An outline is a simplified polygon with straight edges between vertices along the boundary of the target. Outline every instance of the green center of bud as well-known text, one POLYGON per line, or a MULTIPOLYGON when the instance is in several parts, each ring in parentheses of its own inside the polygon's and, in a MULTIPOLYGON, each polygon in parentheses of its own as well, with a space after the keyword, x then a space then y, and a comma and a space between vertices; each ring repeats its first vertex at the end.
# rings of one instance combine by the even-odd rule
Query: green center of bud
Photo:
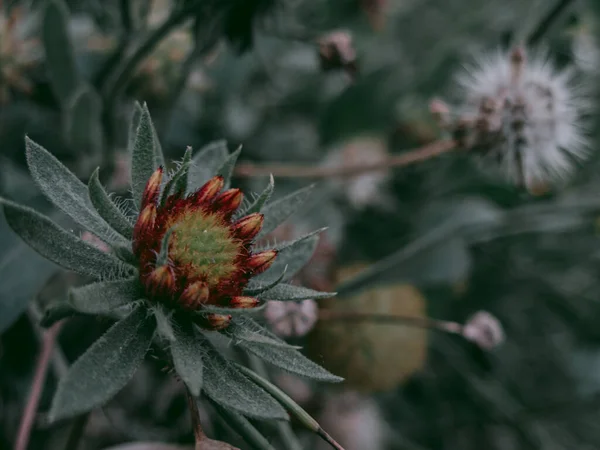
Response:
POLYGON ((186 265, 190 270, 189 276, 201 278, 211 287, 216 286, 219 282, 232 276, 238 270, 235 262, 240 250, 241 242, 231 237, 229 228, 217 215, 207 215, 199 211, 185 211, 173 224, 177 226, 171 238, 170 256, 178 264, 186 265))

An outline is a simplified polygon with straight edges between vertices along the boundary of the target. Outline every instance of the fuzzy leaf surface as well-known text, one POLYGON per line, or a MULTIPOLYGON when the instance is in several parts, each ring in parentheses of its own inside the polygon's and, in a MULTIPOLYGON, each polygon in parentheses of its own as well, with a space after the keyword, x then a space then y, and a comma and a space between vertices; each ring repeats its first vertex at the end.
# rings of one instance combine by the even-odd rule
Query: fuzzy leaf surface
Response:
POLYGON ((206 353, 204 368, 203 391, 211 400, 225 408, 234 410, 246 416, 258 419, 289 420, 288 414, 274 398, 240 372, 236 365, 223 357, 207 340, 202 340, 201 344, 206 353))
MULTIPOLYGON (((334 375, 322 367, 311 361, 295 349, 263 344, 255 341, 239 340, 236 344, 268 363, 273 365, 283 370, 303 377, 326 382, 342 382, 343 378, 334 375)), ((258 328, 262 329, 262 334, 274 340, 280 340, 277 336, 262 327, 255 322, 246 320, 244 321, 234 319, 235 324, 253 331, 258 328)))
POLYGON ((70 289, 69 294, 69 302, 74 309, 85 314, 101 314, 108 313, 115 309, 136 301, 141 296, 141 290, 137 278, 128 278, 130 279, 94 283, 83 286, 70 289))
POLYGON ((222 175, 224 182, 224 189, 228 189, 231 184, 231 180, 234 168, 238 158, 241 152, 241 147, 235 151, 227 157, 215 175, 222 175))
POLYGON ((54 397, 49 415, 51 422, 86 412, 107 402, 127 384, 143 361, 152 341, 156 325, 153 317, 144 306, 139 306, 124 319, 116 323, 100 338, 73 364, 65 377, 61 379, 54 397))
POLYGON ((309 262, 317 248, 319 237, 316 233, 321 231, 304 236, 280 249, 274 262, 267 271, 253 278, 255 283, 263 283, 267 284, 276 280, 281 272, 285 270, 285 275, 283 281, 289 280, 293 277, 309 262))
POLYGON ((322 292, 300 286, 291 285, 291 284, 280 283, 258 296, 262 300, 291 301, 297 301, 309 299, 315 299, 315 300, 333 297, 337 294, 333 292, 322 292))
POLYGON ((139 207, 145 187, 146 183, 157 168, 164 163, 164 157, 156 136, 156 132, 146 103, 144 103, 132 147, 131 152, 131 177, 133 196, 136 205, 139 207))
POLYGON ((254 296, 258 296, 264 292, 272 288, 281 282, 284 278, 287 270, 287 265, 279 276, 280 277, 270 279, 269 282, 263 283, 265 282, 256 281, 253 279, 250 280, 248 284, 244 290, 245 295, 254 296))
POLYGON ((10 227, 34 250, 51 261, 65 268, 78 273, 98 278, 116 278, 125 276, 133 271, 133 267, 127 265, 113 256, 100 250, 61 228, 52 220, 30 208, 2 199, 0 199, 0 203, 3 207, 6 219, 10 227))
POLYGON ((269 233, 274 230, 283 222, 300 208, 301 205, 306 201, 313 191, 314 186, 311 185, 294 192, 280 199, 266 205, 262 210, 264 217, 263 227, 257 238, 258 239, 264 237, 269 233))
POLYGON ((237 217, 241 217, 249 214, 261 212, 264 205, 268 202, 272 195, 274 190, 274 179, 272 175, 270 177, 269 183, 266 187, 261 193, 246 209, 242 210, 237 217))
POLYGON ((70 16, 68 8, 65 2, 61 0, 48 0, 43 11, 42 36, 45 55, 45 60, 51 85, 55 95, 61 102, 66 103, 73 97, 81 82, 81 77, 77 67, 74 48, 69 35, 69 24, 70 16))
POLYGON ((168 196, 178 193, 178 192, 185 193, 188 182, 188 174, 191 162, 191 156, 192 152, 191 147, 188 147, 185 152, 182 161, 165 186, 162 201, 164 202, 168 196))
POLYGON ((89 197, 88 188, 54 156, 41 146, 26 137, 26 154, 28 166, 35 182, 47 198, 76 222, 109 244, 126 242, 124 238, 115 233, 107 223, 100 216, 95 210, 89 197))
POLYGON ((26 310, 31 299, 43 286, 51 275, 58 270, 54 263, 44 258, 30 247, 20 238, 10 231, 11 229, 4 217, 0 215, 0 256, 0 276, 2 280, 0 287, 0 335, 26 310))
POLYGON ((187 193, 195 191, 216 174, 216 171, 221 167, 228 156, 228 150, 226 141, 220 140, 208 144, 200 149, 193 158, 188 173, 188 182, 187 193))
POLYGON ((286 341, 271 333, 265 328, 260 325, 255 321, 247 316, 241 317, 234 317, 231 324, 223 332, 223 334, 229 337, 234 343, 243 342, 250 342, 262 345, 279 347, 281 348, 296 349, 300 348, 286 342, 286 341))
POLYGON ((92 203, 101 217, 117 232, 126 238, 131 239, 133 235, 133 226, 125 215, 109 196, 99 180, 99 169, 96 169, 91 176, 88 185, 89 196, 92 203))
POLYGON ((193 328, 190 324, 180 324, 181 326, 174 328, 174 340, 172 340, 170 348, 175 368, 177 373, 186 384, 192 394, 196 397, 200 395, 203 379, 203 368, 204 364, 203 359, 205 351, 199 344, 200 339, 193 328))

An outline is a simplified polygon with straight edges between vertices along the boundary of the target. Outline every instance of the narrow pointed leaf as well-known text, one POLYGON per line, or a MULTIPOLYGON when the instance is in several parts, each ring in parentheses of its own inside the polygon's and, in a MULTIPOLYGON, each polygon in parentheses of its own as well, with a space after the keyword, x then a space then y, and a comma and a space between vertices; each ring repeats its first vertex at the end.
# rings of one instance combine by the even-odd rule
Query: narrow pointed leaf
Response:
POLYGON ((83 286, 70 289, 69 294, 69 302, 72 307, 80 312, 88 314, 101 314, 110 312, 115 309, 131 303, 139 299, 142 294, 139 282, 136 278, 131 278, 124 280, 110 281, 94 283, 83 286))
POLYGON ((26 152, 27 162, 33 178, 40 189, 47 198, 76 222, 109 244, 125 242, 125 239, 114 232, 95 210, 89 197, 88 188, 54 156, 41 146, 26 137, 26 152))
POLYGON ((234 167, 241 152, 241 146, 230 155, 227 158, 221 166, 217 171, 215 175, 221 175, 224 180, 224 189, 228 189, 230 186, 234 167))
POLYGON ((155 316, 157 324, 157 331, 159 335, 170 341, 174 339, 175 334, 172 317, 174 311, 170 310, 159 304, 156 304, 151 307, 151 310, 155 316))
MULTIPOLYGON (((334 375, 325 369, 304 356, 298 350, 279 346, 267 345, 254 341, 240 340, 237 345, 268 363, 288 372, 304 377, 320 381, 329 382, 342 382, 343 378, 334 375)), ((279 339, 277 336, 262 327, 255 322, 252 325, 249 321, 244 323, 239 320, 235 322, 238 326, 249 327, 249 326, 262 328, 262 334, 274 340, 279 339)))
POLYGON ((189 146, 184 154, 182 162, 172 176, 170 180, 166 183, 163 194, 162 202, 164 205, 164 202, 168 196, 178 193, 184 194, 186 190, 188 181, 188 172, 190 167, 192 150, 189 146))
POLYGON ((107 402, 127 384, 143 361, 152 341, 156 325, 153 317, 144 306, 139 306, 125 318, 115 324, 99 339, 74 363, 65 377, 60 380, 56 393, 53 400, 49 416, 51 422, 70 417, 89 411, 107 402))
POLYGON ((299 286, 281 283, 269 290, 259 295, 259 299, 266 301, 270 300, 283 301, 297 301, 309 299, 313 299, 315 300, 333 297, 337 294, 333 292, 322 292, 299 286))
POLYGON ((207 312, 209 313, 239 315, 249 315, 256 314, 264 310, 266 306, 266 302, 256 306, 252 308, 238 308, 224 307, 212 305, 204 305, 202 309, 202 314, 207 312))
POLYGON ((250 421, 240 414, 234 411, 229 410, 220 406, 216 402, 211 402, 217 411, 230 426, 255 450, 275 450, 268 441, 250 422, 250 421))
POLYGON ((228 150, 226 141, 220 140, 208 144, 199 150, 192 160, 188 174, 188 181, 187 194, 196 190, 213 176, 215 175, 217 170, 221 167, 228 156, 228 150))
POLYGON ((62 229, 48 217, 44 216, 32 209, 0 198, 0 203, 3 207, 5 216, 8 224, 32 249, 51 261, 65 268, 84 275, 88 275, 98 279, 105 278, 112 279, 125 277, 133 271, 132 267, 127 265, 113 256, 103 252, 92 245, 85 242, 74 235, 62 229))
POLYGON ((58 100, 66 104, 74 95, 81 83, 81 79, 76 62, 74 48, 69 33, 69 24, 70 16, 68 8, 65 2, 61 0, 48 0, 43 11, 42 38, 45 54, 45 60, 52 89, 58 100))
POLYGON ((281 348, 294 349, 298 349, 300 347, 287 343, 286 341, 271 333, 255 321, 248 317, 233 317, 232 324, 221 332, 232 340, 234 344, 241 342, 250 342, 262 345, 272 346, 281 348))
POLYGON ((174 339, 171 343, 171 352, 176 372, 186 384, 193 396, 199 396, 201 391, 203 375, 203 362, 204 350, 199 344, 200 339, 192 327, 187 324, 182 324, 182 326, 174 328, 174 339))
POLYGON ((145 186, 148 180, 154 172, 160 165, 164 165, 164 157, 156 136, 156 134, 147 104, 143 103, 142 110, 133 145, 131 157, 131 176, 132 188, 135 205, 139 208, 145 186))
POLYGON ((289 416, 276 400, 239 371, 235 364, 224 358, 207 340, 203 340, 201 344, 205 351, 207 364, 204 365, 203 374, 203 392, 212 400, 223 407, 236 411, 246 416, 258 419, 288 420, 289 416))
POLYGON ((287 267, 286 273, 283 279, 285 281, 290 279, 298 273, 309 261, 312 257, 318 245, 319 236, 313 233, 299 239, 279 250, 274 262, 270 268, 264 273, 253 278, 256 283, 270 283, 274 281, 285 267, 287 267))
POLYGON ((269 233, 274 230, 289 217, 298 210, 303 203, 307 200, 315 186, 311 185, 292 193, 274 202, 267 204, 262 210, 264 217, 263 227, 257 238, 258 239, 265 236, 269 233))
POLYGON ((244 366, 238 365, 240 370, 260 386, 276 398, 300 423, 308 429, 315 432, 319 431, 321 427, 315 419, 282 390, 252 370, 244 366))
POLYGON ((258 296, 264 292, 268 291, 281 282, 284 278, 286 274, 287 270, 287 266, 285 266, 280 276, 274 279, 267 283, 262 283, 259 281, 255 281, 255 279, 251 279, 248 284, 244 290, 244 294, 250 296, 258 296))
POLYGON ((93 172, 88 183, 89 196, 92 203, 101 217, 117 232, 126 238, 131 239, 133 234, 133 226, 127 217, 111 199, 99 180, 99 168, 93 172))
POLYGON ((135 101, 132 113, 130 120, 128 138, 128 152, 130 155, 132 154, 137 132, 139 125, 143 109, 141 105, 138 101, 135 101))
POLYGON ((240 217, 254 213, 262 212, 261 211, 264 205, 268 202, 272 195, 274 190, 274 179, 272 175, 270 175, 269 183, 260 195, 244 210, 239 214, 239 218, 240 217))

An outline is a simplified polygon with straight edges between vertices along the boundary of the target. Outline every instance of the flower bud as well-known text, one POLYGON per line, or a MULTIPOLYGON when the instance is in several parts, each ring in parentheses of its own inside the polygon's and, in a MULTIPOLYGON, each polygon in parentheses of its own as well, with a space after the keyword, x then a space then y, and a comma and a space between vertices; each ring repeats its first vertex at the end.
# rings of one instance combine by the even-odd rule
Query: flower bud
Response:
POLYGON ((263 224, 264 218, 263 214, 258 213, 254 213, 249 215, 238 220, 232 227, 233 235, 238 238, 244 240, 248 240, 252 239, 259 233, 261 229, 263 224))
POLYGON ((175 290, 175 276, 173 268, 168 265, 164 265, 154 269, 153 271, 148 274, 145 282, 146 292, 153 297, 161 297, 170 298, 175 290))
POLYGON ((259 300, 253 297, 243 296, 235 296, 229 302, 231 307, 234 308, 244 309, 253 308, 257 306, 259 302, 259 300))
POLYGON ((185 307, 191 309, 197 309, 200 305, 204 304, 208 301, 209 297, 209 288, 208 284, 202 281, 198 281, 193 283, 186 287, 182 294, 180 298, 180 304, 185 307))
POLYGON ((204 326, 209 329, 217 331, 218 330, 222 330, 228 327, 231 321, 232 317, 231 315, 226 315, 209 313, 204 316, 205 321, 204 326))
POLYGON ((133 253, 139 256, 140 247, 146 236, 151 233, 155 225, 157 214, 156 206, 152 203, 150 203, 144 208, 140 214, 134 227, 133 236, 133 253))
POLYGON ((145 209, 149 204, 156 204, 158 197, 160 193, 160 189, 163 175, 163 168, 159 167, 152 175, 149 179, 145 187, 142 198, 141 209, 145 209))
POLYGON ((220 194, 215 200, 213 204, 213 210, 221 213, 226 217, 230 217, 240 205, 243 199, 243 195, 240 189, 232 188, 220 194))
POLYGON ((247 264, 250 270, 255 274, 263 272, 271 266, 274 261, 276 257, 278 252, 275 250, 268 250, 252 255, 248 260, 247 264))
POLYGON ((203 185, 193 196, 193 203, 198 206, 204 203, 212 201, 222 189, 224 185, 224 180, 222 176, 215 176, 203 185))

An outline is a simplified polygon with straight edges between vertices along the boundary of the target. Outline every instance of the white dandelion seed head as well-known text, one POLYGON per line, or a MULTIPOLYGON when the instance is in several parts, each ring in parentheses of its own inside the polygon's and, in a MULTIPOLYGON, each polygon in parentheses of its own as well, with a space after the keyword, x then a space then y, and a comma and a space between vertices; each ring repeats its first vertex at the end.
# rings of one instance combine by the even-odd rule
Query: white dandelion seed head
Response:
POLYGON ((481 156, 482 167, 499 167, 509 181, 530 188, 565 181, 572 172, 577 161, 583 161, 590 152, 585 127, 585 117, 591 106, 586 97, 584 86, 576 82, 575 74, 572 68, 558 71, 544 54, 529 54, 520 46, 507 53, 499 52, 485 55, 459 75, 457 79, 463 101, 457 128, 462 132, 461 143, 465 148, 481 156))

